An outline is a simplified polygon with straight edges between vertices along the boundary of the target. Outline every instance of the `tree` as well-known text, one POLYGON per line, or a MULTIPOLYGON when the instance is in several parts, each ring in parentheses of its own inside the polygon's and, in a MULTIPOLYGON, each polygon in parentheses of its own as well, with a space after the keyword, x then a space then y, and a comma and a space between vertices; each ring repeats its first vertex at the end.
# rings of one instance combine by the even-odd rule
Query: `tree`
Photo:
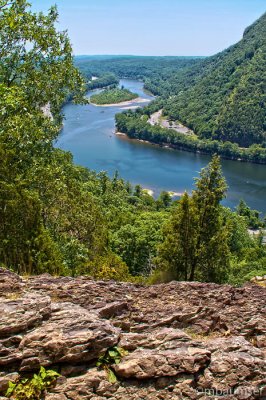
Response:
POLYGON ((1 60, 0 69, 0 82, 9 88, 18 85, 23 88, 29 103, 33 107, 46 105, 49 101, 53 108, 58 110, 67 96, 74 95, 76 99, 81 99, 85 86, 83 80, 78 71, 73 65, 72 51, 69 39, 66 32, 57 32, 55 27, 58 17, 57 7, 51 7, 47 15, 32 12, 29 3, 25 0, 9 0, 11 1, 0 0, 0 29, 1 33, 0 40, 0 56, 1 60))
POLYGON ((220 159, 218 156, 214 156, 208 166, 201 171, 200 176, 196 181, 196 189, 192 194, 192 201, 195 207, 197 214, 197 231, 196 250, 192 264, 189 280, 194 280, 196 273, 201 278, 208 281, 219 281, 224 279, 223 275, 229 265, 229 251, 227 242, 228 240, 228 230, 222 217, 220 203, 225 196, 227 187, 225 179, 222 174, 220 159))
POLYGON ((122 261, 120 257, 113 253, 110 252, 103 256, 96 257, 94 261, 90 262, 89 264, 85 266, 79 271, 83 274, 88 274, 92 276, 97 279, 111 280, 109 279, 120 281, 128 281, 132 278, 129 272, 127 265, 122 261))
POLYGON ((236 209, 237 214, 244 217, 246 220, 249 227, 249 228, 254 229, 258 229, 264 227, 264 224, 262 220, 260 220, 260 215, 259 211, 255 210, 253 210, 247 205, 245 201, 241 199, 236 209))
POLYGON ((64 101, 71 96, 77 101, 83 101, 85 86, 81 76, 78 71, 73 65, 73 60, 71 52, 71 46, 66 32, 57 32, 55 26, 58 16, 56 7, 52 7, 47 15, 32 12, 26 0, 12 0, 8 1, 0 0, 1 11, 0 16, 0 109, 0 141, 16 151, 20 164, 20 168, 29 169, 34 155, 40 157, 51 150, 52 142, 57 136, 61 126, 60 110, 64 101), (48 118, 49 113, 43 111, 44 106, 51 110, 53 118, 48 118))
POLYGON ((140 185, 136 185, 135 188, 133 195, 137 197, 140 197, 142 192, 142 189, 140 185))
POLYGON ((84 247, 94 249, 99 247, 95 232, 95 220, 101 219, 93 198, 82 189, 77 177, 77 171, 66 155, 61 159, 58 152, 53 149, 53 141, 59 133, 61 125, 60 109, 64 101, 72 95, 76 101, 81 101, 85 86, 79 73, 73 65, 70 42, 65 32, 57 32, 54 26, 58 16, 56 8, 52 7, 46 16, 42 13, 33 13, 25 0, 11 0, 7 2, 0 0, 0 155, 0 229, 1 235, 0 262, 15 269, 20 273, 35 273, 46 271, 56 273, 64 271, 63 262, 67 247, 63 241, 78 242, 75 255, 80 254, 84 247), (52 119, 43 110, 44 105, 52 110, 52 119))
POLYGON ((159 248, 159 254, 157 262, 163 269, 171 270, 171 276, 179 280, 183 279, 193 281, 194 279, 211 282, 221 282, 226 280, 226 276, 229 265, 229 231, 221 210, 220 202, 224 198, 226 189, 226 183, 221 171, 220 160, 218 156, 214 156, 209 165, 201 171, 200 177, 196 181, 196 190, 194 190, 190 198, 186 192, 182 197, 178 205, 165 229, 165 236, 163 244, 159 248))
POLYGON ((20 274, 26 273, 47 272, 58 274, 64 271, 62 260, 58 247, 53 241, 49 232, 44 226, 41 214, 41 203, 37 191, 29 190, 23 181, 17 181, 16 177, 18 172, 14 161, 16 156, 0 144, 0 228, 0 262, 6 266, 12 268, 20 274))
POLYGON ((195 217, 197 213, 193 213, 193 205, 191 199, 186 191, 185 193, 181 198, 176 209, 173 211, 171 219, 165 226, 163 231, 165 239, 163 243, 159 248, 159 255, 158 260, 164 270, 168 271, 171 277, 177 280, 188 280, 191 272, 191 268, 193 261, 193 256, 195 253, 196 231, 197 227, 195 217))
POLYGON ((33 13, 25 0, 12 0, 8 1, 0 0, 0 85, 0 141, 16 151, 17 159, 20 163, 20 168, 29 169, 34 155, 40 157, 51 150, 52 142, 57 136, 61 126, 61 117, 59 112, 64 101, 72 95, 76 101, 83 101, 83 94, 86 87, 78 71, 73 65, 70 42, 65 32, 57 32, 55 26, 58 16, 56 7, 52 7, 46 16, 42 13, 33 13), (47 118, 47 114, 42 110, 45 106, 52 111, 53 118, 47 118))
POLYGON ((157 245, 161 242, 162 236, 161 227, 168 217, 167 213, 161 212, 156 212, 143 212, 136 216, 134 222, 129 223, 129 220, 113 233, 111 240, 111 246, 114 251, 121 256, 128 266, 129 270, 132 275, 149 275, 153 267, 153 258, 155 257, 157 245))
POLYGON ((165 208, 170 206, 172 201, 172 199, 170 193, 166 191, 162 191, 159 196, 157 202, 157 206, 159 210, 160 206, 161 208, 165 208))

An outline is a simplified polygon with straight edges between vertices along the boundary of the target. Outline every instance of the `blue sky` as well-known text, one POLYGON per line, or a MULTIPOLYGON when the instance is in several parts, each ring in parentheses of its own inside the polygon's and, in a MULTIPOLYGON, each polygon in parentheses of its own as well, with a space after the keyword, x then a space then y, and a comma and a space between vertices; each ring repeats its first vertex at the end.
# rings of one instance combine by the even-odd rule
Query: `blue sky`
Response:
POLYGON ((59 28, 68 30, 75 54, 125 54, 148 55, 212 55, 222 50, 241 39, 244 29, 266 11, 266 0, 30 0, 34 9, 45 11, 53 4, 58 5, 60 15, 59 28))

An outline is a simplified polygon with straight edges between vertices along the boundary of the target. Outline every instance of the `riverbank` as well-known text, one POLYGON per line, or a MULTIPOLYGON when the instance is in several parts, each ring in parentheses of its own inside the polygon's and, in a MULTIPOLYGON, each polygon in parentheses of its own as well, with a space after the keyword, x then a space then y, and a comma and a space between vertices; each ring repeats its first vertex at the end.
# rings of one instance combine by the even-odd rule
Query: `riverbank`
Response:
POLYGON ((98 104, 91 102, 89 103, 92 105, 98 107, 108 107, 125 106, 130 106, 136 104, 136 103, 141 104, 151 102, 151 100, 150 99, 146 99, 139 97, 137 98, 132 100, 120 102, 119 103, 107 104, 98 104))
POLYGON ((220 152, 218 148, 213 149, 215 150, 207 151, 206 149, 202 148, 198 148, 196 149, 187 147, 186 144, 181 144, 183 143, 178 144, 166 143, 167 142, 156 143, 155 141, 143 139, 139 139, 138 137, 133 136, 131 137, 126 133, 118 131, 119 132, 115 132, 116 135, 121 136, 126 136, 128 139, 136 141, 158 147, 168 149, 179 150, 191 153, 195 153, 199 154, 210 155, 216 154, 220 155, 222 159, 247 163, 251 163, 255 164, 266 165, 266 160, 247 159, 231 155, 225 155, 220 152))
POLYGON ((259 164, 266 164, 266 149, 257 145, 253 145, 247 148, 239 147, 238 144, 230 142, 223 142, 216 140, 206 139, 202 139, 195 135, 190 135, 182 133, 170 128, 166 128, 159 125, 151 125, 148 121, 142 118, 143 114, 141 113, 125 113, 115 114, 116 126, 118 131, 126 133, 130 139, 143 140, 161 147, 165 147, 197 153, 213 155, 214 154, 219 154, 222 158, 235 161, 249 162, 259 164))

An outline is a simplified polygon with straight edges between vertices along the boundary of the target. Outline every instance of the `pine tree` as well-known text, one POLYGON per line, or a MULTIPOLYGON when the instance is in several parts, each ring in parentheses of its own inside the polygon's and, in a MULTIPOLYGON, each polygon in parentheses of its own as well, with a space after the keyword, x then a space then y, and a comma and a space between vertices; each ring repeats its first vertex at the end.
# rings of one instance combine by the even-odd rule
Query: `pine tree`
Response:
POLYGON ((194 216, 191 211, 191 199, 186 192, 181 198, 179 203, 170 220, 164 229, 165 239, 159 249, 159 258, 158 256, 159 263, 166 272, 167 270, 170 277, 179 280, 188 280, 190 272, 192 260, 191 258, 194 253, 195 241, 195 225, 193 220, 194 216))
POLYGON ((196 189, 192 194, 192 202, 195 208, 197 215, 197 231, 196 250, 193 259, 189 280, 194 280, 196 275, 200 280, 209 281, 223 281, 223 271, 226 272, 229 262, 228 258, 229 252, 228 243, 228 231, 222 216, 220 203, 225 196, 227 186, 221 170, 220 157, 215 155, 212 159, 208 166, 201 171, 200 176, 196 181, 196 189))
POLYGON ((165 236, 164 242, 159 249, 159 254, 157 261, 161 268, 170 272, 171 278, 191 281, 196 280, 217 282, 221 282, 225 280, 229 263, 229 245, 228 247, 229 233, 221 209, 220 202, 224 198, 226 190, 226 183, 222 174, 219 157, 214 156, 210 163, 201 173, 196 183, 196 188, 193 192, 190 198, 186 192, 182 197, 170 221, 165 228, 164 232, 165 236))

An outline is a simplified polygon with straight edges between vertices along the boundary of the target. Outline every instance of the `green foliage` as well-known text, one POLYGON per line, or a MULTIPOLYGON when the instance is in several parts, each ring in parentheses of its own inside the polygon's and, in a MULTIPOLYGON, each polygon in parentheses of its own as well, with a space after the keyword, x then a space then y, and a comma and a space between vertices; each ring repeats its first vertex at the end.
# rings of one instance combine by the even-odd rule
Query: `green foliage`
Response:
POLYGON ((244 216, 239 215, 226 208, 223 208, 223 214, 227 222, 230 232, 229 246, 231 254, 230 261, 230 268, 228 278, 228 283, 235 285, 240 285, 257 275, 265 275, 266 271, 266 248, 261 239, 264 233, 258 234, 251 234, 248 230, 248 219, 244 216))
POLYGON ((228 244, 229 232, 226 222, 223 217, 220 202, 224 198, 226 189, 226 184, 222 174, 219 159, 216 155, 207 167, 201 171, 200 177, 196 182, 196 188, 190 198, 186 192, 178 204, 164 230, 164 241, 159 248, 159 254, 156 261, 158 266, 163 270, 167 271, 167 276, 179 280, 197 280, 211 282, 225 282, 229 267, 229 257, 230 253, 228 244))
POLYGON ((47 15, 40 13, 33 13, 30 9, 29 3, 24 0, 16 1, 12 0, 8 2, 4 2, 1 8, 0 23, 1 38, 0 39, 0 55, 1 59, 0 72, 0 82, 10 88, 18 85, 22 88, 30 104, 34 107, 44 105, 51 101, 52 106, 58 110, 65 98, 71 94, 78 98, 82 95, 84 86, 83 82, 77 70, 73 66, 73 62, 70 42, 66 32, 57 32, 55 27, 58 17, 58 13, 56 7, 51 7, 47 15))
POLYGON ((242 200, 240 200, 236 210, 237 214, 244 217, 246 220, 249 228, 252 229, 259 229, 265 227, 265 223, 260 219, 260 215, 259 211, 255 210, 251 210, 246 203, 242 200))
MULTIPOLYGON (((182 280, 195 280, 217 282, 226 282, 236 285, 242 284, 256 275, 264 275, 266 271, 266 247, 262 242, 263 233, 256 235, 251 235, 248 230, 249 219, 224 207, 219 204, 225 193, 226 185, 219 164, 219 159, 215 157, 208 167, 204 169, 196 183, 196 188, 190 197, 185 193, 173 210, 170 220, 165 225, 163 231, 164 242, 159 246, 159 252, 155 260, 158 267, 148 279, 148 283, 166 282, 173 279, 182 280)), ((250 211, 246 204, 241 202, 240 210, 250 211)))
POLYGON ((122 358, 128 354, 128 352, 122 348, 120 347, 115 346, 106 350, 105 354, 99 357, 98 361, 97 361, 96 365, 98 368, 105 369, 107 373, 109 382, 112 383, 116 383, 117 379, 117 378, 114 372, 111 367, 114 364, 118 364, 120 363, 122 358))
POLYGON ((130 92, 128 89, 118 88, 114 88, 116 89, 107 89, 102 92, 98 94, 92 95, 90 98, 90 102, 94 104, 100 105, 111 104, 115 104, 132 100, 138 97, 138 94, 130 92))
POLYGON ((14 155, 12 152, 4 151, 5 147, 0 146, 1 161, 0 164, 0 223, 1 228, 0 233, 0 259, 3 264, 21 274, 26 273, 46 272, 57 273, 63 272, 62 260, 58 249, 56 245, 53 241, 49 231, 44 225, 41 213, 41 204, 37 190, 30 190, 26 183, 18 179, 15 165, 9 163, 14 160, 14 155))
POLYGON ((58 373, 52 370, 47 370, 43 367, 41 367, 39 373, 34 375, 32 379, 22 379, 18 382, 9 382, 9 386, 6 393, 6 397, 16 400, 39 400, 46 390, 55 384, 56 379, 60 376, 58 373))
MULTIPOLYGON (((184 150, 214 154, 218 154, 225 158, 263 163, 266 163, 266 121, 265 110, 266 62, 265 25, 266 13, 245 31, 243 38, 239 43, 214 56, 205 59, 191 60, 187 63, 180 63, 178 68, 174 69, 171 63, 166 67, 170 59, 166 58, 158 63, 158 69, 149 70, 149 59, 142 59, 144 72, 140 75, 145 81, 145 88, 160 97, 150 105, 143 110, 138 110, 134 117, 132 112, 126 113, 126 117, 117 116, 117 128, 133 138, 151 141, 160 145, 165 145, 184 150), (164 113, 171 121, 180 121, 198 135, 190 136, 156 126, 149 126, 142 117, 144 113, 148 115, 162 108, 164 113)), ((117 70, 120 77, 120 71, 126 60, 118 58, 104 61, 105 67, 112 71, 117 70)), ((138 60, 127 60, 128 65, 133 64, 132 69, 138 60)), ((94 60, 91 65, 98 64, 94 60)))
POLYGON ((250 248, 254 247, 255 243, 252 237, 249 233, 247 223, 244 217, 240 216, 236 213, 227 208, 223 207, 222 212, 223 217, 227 222, 228 227, 230 232, 229 242, 228 243, 230 250, 231 254, 238 259, 242 259, 250 248))
POLYGON ((112 252, 108 252, 107 254, 102 256, 94 257, 93 261, 90 262, 81 269, 77 269, 79 273, 86 274, 90 275, 97 279, 104 280, 129 281, 132 279, 129 272, 128 267, 122 260, 119 256, 112 252))
POLYGON ((163 237, 161 228, 168 218, 168 213, 164 212, 154 212, 147 212, 141 213, 135 217, 134 222, 128 223, 122 226, 113 233, 110 244, 113 250, 120 255, 129 268, 130 273, 134 276, 141 275, 149 275, 153 269, 153 258, 156 257, 158 244, 162 241, 163 237))
POLYGON ((228 282, 231 284, 236 285, 241 285, 248 281, 250 281, 253 277, 258 276, 262 276, 266 275, 266 255, 264 255, 264 258, 261 258, 257 261, 253 261, 241 260, 243 261, 236 260, 232 263, 231 270, 228 278, 228 282))
POLYGON ((158 200, 157 201, 157 207, 160 208, 166 208, 170 206, 172 201, 171 194, 169 192, 163 191, 162 191, 159 196, 158 200))

